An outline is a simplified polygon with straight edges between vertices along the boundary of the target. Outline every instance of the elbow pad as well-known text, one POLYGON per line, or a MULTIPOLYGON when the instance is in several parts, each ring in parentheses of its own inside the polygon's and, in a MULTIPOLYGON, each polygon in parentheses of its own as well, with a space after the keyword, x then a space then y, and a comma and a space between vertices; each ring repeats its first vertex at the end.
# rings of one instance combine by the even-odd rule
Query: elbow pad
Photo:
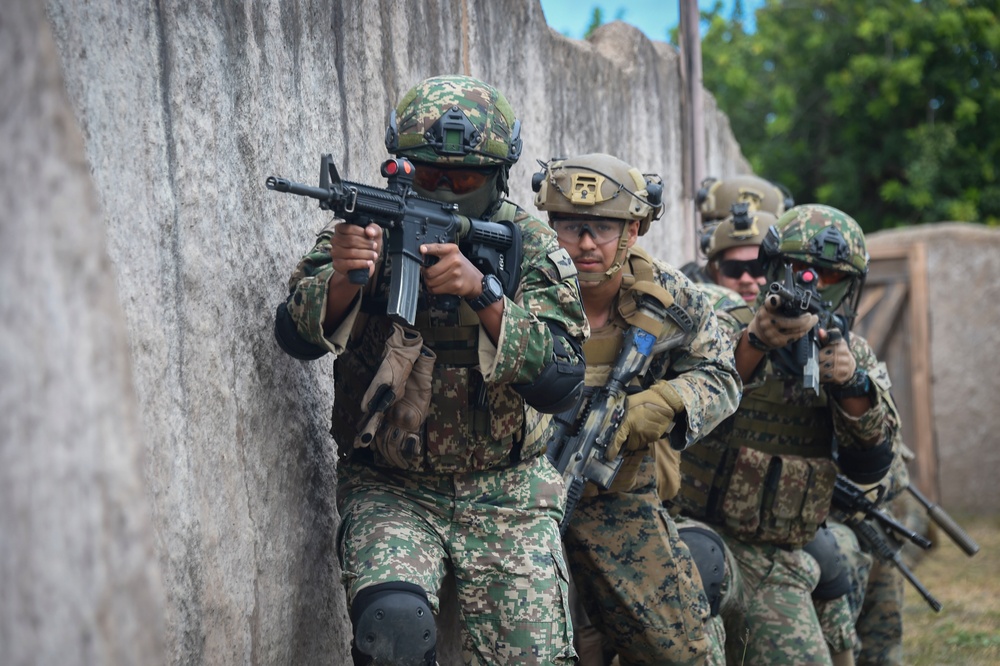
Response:
POLYGON ((563 412, 575 406, 583 388, 586 371, 586 365, 581 344, 559 325, 549 323, 549 327, 553 337, 553 349, 551 357, 534 381, 526 384, 513 384, 512 388, 522 397, 529 406, 542 413, 554 414, 563 412))
POLYGON ((868 485, 876 483, 886 475, 891 466, 894 456, 891 440, 887 440, 873 447, 864 449, 838 447, 836 455, 837 464, 846 477, 857 484, 868 485))
POLYGON ((288 310, 287 301, 280 303, 275 314, 274 334, 277 342, 281 349, 294 358, 309 361, 317 359, 326 354, 328 350, 304 339, 298 332, 297 327, 288 310))

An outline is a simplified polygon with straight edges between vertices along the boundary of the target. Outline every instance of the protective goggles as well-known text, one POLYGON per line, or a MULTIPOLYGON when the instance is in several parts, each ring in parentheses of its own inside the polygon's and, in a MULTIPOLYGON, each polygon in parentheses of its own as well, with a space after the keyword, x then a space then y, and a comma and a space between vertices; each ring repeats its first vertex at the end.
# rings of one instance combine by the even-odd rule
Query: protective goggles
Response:
POLYGON ((462 195, 475 191, 484 186, 496 171, 492 169, 484 170, 476 170, 465 168, 440 167, 423 164, 415 164, 414 184, 427 191, 434 191, 443 186, 447 187, 453 194, 462 195))
POLYGON ((752 278, 759 278, 765 276, 765 271, 759 260, 755 259, 749 261, 735 260, 723 260, 718 262, 719 272, 724 276, 731 279, 737 279, 741 277, 746 273, 750 274, 752 278))
POLYGON ((624 220, 602 219, 558 219, 550 223, 561 241, 569 243, 578 243, 584 233, 589 233, 596 244, 603 245, 620 239, 624 228, 624 220))
POLYGON ((792 266, 793 271, 797 274, 802 271, 806 270, 810 270, 814 272, 818 275, 821 285, 825 286, 839 283, 852 276, 845 272, 833 269, 814 266, 803 262, 793 261, 792 266))

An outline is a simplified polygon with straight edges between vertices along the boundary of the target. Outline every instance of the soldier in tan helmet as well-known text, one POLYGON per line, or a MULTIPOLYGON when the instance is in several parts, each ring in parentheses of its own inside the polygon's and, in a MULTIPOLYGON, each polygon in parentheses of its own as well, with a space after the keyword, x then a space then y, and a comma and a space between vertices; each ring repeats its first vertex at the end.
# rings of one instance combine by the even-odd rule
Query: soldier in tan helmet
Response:
MULTIPOLYGON (((644 329, 654 341, 646 368, 631 379, 623 416, 604 456, 611 462, 621 453, 621 466, 606 489, 587 483, 566 527, 564 542, 574 580, 587 616, 622 664, 724 664, 720 646, 707 632, 713 608, 692 551, 713 549, 713 543, 694 533, 682 538, 658 499, 656 462, 670 459, 677 477, 677 450, 686 448, 734 410, 741 388, 732 364, 730 343, 722 335, 708 300, 677 270, 650 256, 635 243, 661 212, 659 177, 643 173, 615 156, 597 153, 550 160, 533 179, 536 207, 548 213, 549 222, 579 272, 583 305, 592 333, 584 347, 588 401, 601 393, 636 327, 644 329), (642 306, 651 299, 655 306, 648 311, 642 306)), ((587 401, 557 418, 580 427, 588 408, 587 401)), ((595 663, 590 641, 580 642, 582 663, 595 663)), ((575 627, 581 639, 587 637, 588 627, 575 627)))
MULTIPOLYGON (((792 196, 784 187, 752 174, 741 174, 720 179, 712 177, 703 180, 695 198, 701 223, 699 246, 702 255, 708 255, 712 235, 718 225, 733 214, 733 206, 737 204, 746 204, 747 211, 752 214, 758 211, 768 213, 776 219, 795 203, 792 196)), ((709 283, 714 282, 702 264, 697 261, 693 261, 684 265, 681 269, 689 278, 698 283, 709 283)))

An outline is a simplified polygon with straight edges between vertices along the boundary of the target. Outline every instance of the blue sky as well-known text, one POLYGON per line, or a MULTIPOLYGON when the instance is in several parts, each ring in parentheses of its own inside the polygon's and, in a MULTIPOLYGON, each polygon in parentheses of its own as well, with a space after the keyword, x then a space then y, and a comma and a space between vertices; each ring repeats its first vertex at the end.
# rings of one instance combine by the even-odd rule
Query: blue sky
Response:
MULTIPOLYGON (((679 18, 679 0, 541 0, 541 5, 549 26, 559 32, 578 39, 582 38, 591 21, 594 8, 601 7, 605 23, 615 19, 621 11, 621 20, 634 25, 643 31, 651 39, 668 42, 670 29, 677 25, 679 18)), ((753 9, 762 5, 764 0, 743 0, 744 10, 748 18, 752 18, 753 9)), ((731 13, 734 0, 722 0, 722 14, 727 17, 731 13)), ((714 6, 716 0, 698 0, 699 8, 706 11, 714 6)))

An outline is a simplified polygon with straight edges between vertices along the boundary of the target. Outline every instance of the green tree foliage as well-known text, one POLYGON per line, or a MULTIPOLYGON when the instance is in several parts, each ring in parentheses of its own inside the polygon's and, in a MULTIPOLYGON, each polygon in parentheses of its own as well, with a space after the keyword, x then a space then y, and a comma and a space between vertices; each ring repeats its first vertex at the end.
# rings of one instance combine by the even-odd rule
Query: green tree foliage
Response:
POLYGON ((823 202, 848 211, 868 230, 917 223, 958 220, 1000 224, 1000 71, 1000 0, 882 0, 874 4, 852 0, 768 0, 755 14, 755 30, 747 30, 741 4, 728 18, 721 15, 721 3, 701 17, 707 26, 702 43, 704 83, 729 117, 736 136, 756 172, 789 187, 797 202, 823 202))

